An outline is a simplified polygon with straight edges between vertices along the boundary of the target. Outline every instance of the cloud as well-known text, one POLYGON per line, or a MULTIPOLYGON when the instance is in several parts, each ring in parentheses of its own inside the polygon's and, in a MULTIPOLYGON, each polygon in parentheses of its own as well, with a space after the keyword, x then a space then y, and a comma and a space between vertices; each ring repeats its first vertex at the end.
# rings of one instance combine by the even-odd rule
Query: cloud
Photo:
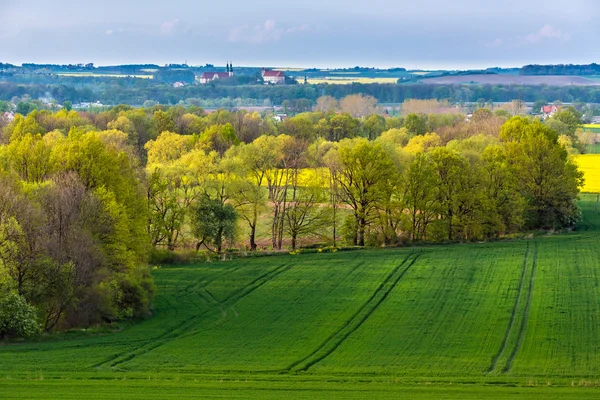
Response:
POLYGON ((163 34, 168 35, 173 34, 178 25, 179 25, 180 21, 179 19, 176 19, 172 20, 163 22, 160 26, 160 32, 163 34))
POLYGON ((566 41, 570 39, 570 35, 567 33, 553 27, 552 25, 546 24, 539 31, 530 34, 524 37, 524 42, 530 44, 536 44, 548 39, 555 39, 561 41, 566 41))
POLYGON ((276 42, 282 39, 284 35, 297 33, 306 31, 310 29, 310 25, 306 24, 295 26, 285 29, 278 27, 274 20, 267 20, 261 25, 250 26, 246 25, 235 27, 229 32, 229 42, 237 42, 257 44, 272 42, 276 42))

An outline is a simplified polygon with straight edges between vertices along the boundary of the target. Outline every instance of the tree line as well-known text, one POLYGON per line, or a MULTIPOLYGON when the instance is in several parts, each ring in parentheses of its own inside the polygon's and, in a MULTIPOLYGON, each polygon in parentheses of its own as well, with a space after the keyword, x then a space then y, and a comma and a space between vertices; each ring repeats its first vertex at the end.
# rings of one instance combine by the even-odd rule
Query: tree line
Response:
POLYGON ((381 103, 401 103, 408 99, 428 99, 449 100, 456 103, 465 102, 475 102, 480 99, 493 102, 508 102, 514 99, 531 102, 541 99, 551 99, 566 102, 582 101, 589 103, 600 103, 600 86, 565 86, 485 85, 443 85, 422 83, 382 84, 353 84, 349 85, 319 84, 282 85, 278 86, 252 85, 245 84, 234 86, 223 83, 190 86, 175 88, 157 80, 130 78, 86 77, 66 77, 51 75, 28 76, 24 77, 9 77, 7 82, 0 82, 0 100, 10 100, 26 96, 36 99, 50 96, 60 103, 70 101, 74 103, 99 101, 104 104, 119 104, 142 105, 145 101, 150 100, 163 104, 174 105, 189 99, 244 99, 259 104, 267 100, 272 104, 280 105, 286 100, 305 99, 313 103, 321 96, 328 95, 340 99, 351 94, 360 94, 374 96, 381 103))
POLYGON ((546 122, 480 108, 467 123, 464 114, 411 114, 392 118, 379 115, 377 105, 369 98, 348 98, 343 103, 323 96, 314 110, 278 121, 260 113, 219 111, 208 113, 197 107, 154 107, 146 109, 121 106, 97 113, 67 111, 34 111, 3 123, 0 148, 0 310, 18 310, 19 319, 0 312, 0 335, 27 334, 40 328, 46 331, 146 315, 149 311, 154 286, 146 265, 149 257, 187 249, 221 256, 231 249, 256 251, 262 247, 296 250, 301 245, 342 246, 372 246, 493 239, 532 229, 559 229, 574 226, 579 216, 576 200, 583 177, 569 158, 577 143, 577 121, 559 115, 546 122), (558 134, 551 123, 565 130, 558 134))

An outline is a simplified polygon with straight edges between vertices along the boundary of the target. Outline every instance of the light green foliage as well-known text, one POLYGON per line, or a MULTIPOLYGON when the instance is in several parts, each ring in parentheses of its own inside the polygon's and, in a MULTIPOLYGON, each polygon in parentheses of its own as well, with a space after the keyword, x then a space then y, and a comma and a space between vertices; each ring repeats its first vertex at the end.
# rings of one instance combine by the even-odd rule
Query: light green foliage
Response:
POLYGON ((366 119, 363 124, 362 128, 363 132, 363 136, 369 139, 369 140, 373 140, 380 136, 386 129, 386 123, 385 118, 378 115, 372 115, 366 119))
POLYGON ((409 134, 414 135, 424 135, 427 131, 427 115, 421 115, 412 113, 407 115, 404 121, 404 126, 407 130, 409 134))
POLYGON ((15 293, 11 293, 4 297, 0 296, 0 338, 15 337, 28 337, 39 333, 40 327, 37 321, 35 309, 27 303, 23 297, 15 293))
POLYGON ((556 133, 538 121, 532 122, 525 118, 515 117, 508 121, 501 129, 501 139, 504 143, 508 160, 518 178, 520 193, 528 199, 528 209, 527 224, 534 228, 549 228, 574 225, 578 219, 579 215, 575 200, 577 194, 583 182, 583 175, 573 162, 569 160, 566 150, 558 143, 558 137, 556 133))
POLYGON ((327 157, 329 169, 336 171, 332 175, 336 176, 342 199, 354 212, 356 230, 353 241, 355 245, 365 246, 365 232, 372 214, 376 207, 378 202, 384 200, 388 191, 389 180, 394 174, 393 162, 380 144, 370 142, 365 139, 359 139, 346 139, 340 142, 337 148, 331 150, 327 157))
POLYGON ((171 116, 162 110, 158 110, 154 112, 153 120, 156 128, 157 133, 160 134, 167 131, 171 132, 175 131, 175 124, 171 116))

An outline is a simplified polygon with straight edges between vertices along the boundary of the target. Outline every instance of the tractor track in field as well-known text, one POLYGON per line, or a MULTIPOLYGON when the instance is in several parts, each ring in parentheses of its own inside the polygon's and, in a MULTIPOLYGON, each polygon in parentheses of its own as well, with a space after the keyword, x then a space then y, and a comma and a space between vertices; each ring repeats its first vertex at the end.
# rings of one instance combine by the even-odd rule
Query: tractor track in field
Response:
POLYGON ((513 350, 508 359, 505 367, 503 371, 504 373, 508 373, 510 371, 513 362, 521 346, 524 337, 528 322, 530 309, 534 286, 535 274, 537 266, 538 248, 538 243, 536 242, 534 246, 534 251, 529 290, 527 300, 524 311, 523 318, 517 341, 513 350))
POLYGON ((391 292, 397 285, 400 280, 417 261, 421 254, 411 253, 399 264, 394 268, 377 288, 365 303, 361 307, 320 345, 307 356, 291 364, 281 372, 293 372, 306 371, 310 368, 330 355, 353 333, 360 328, 383 302, 391 292))
MULTIPOLYGON (((185 320, 158 336, 150 340, 145 341, 135 349, 118 354, 108 359, 90 366, 92 368, 100 368, 106 366, 114 368, 127 362, 140 355, 145 354, 159 347, 180 336, 192 327, 204 316, 214 310, 214 307, 199 313, 188 320, 185 320)), ((292 267, 291 265, 283 264, 263 274, 240 289, 232 293, 220 302, 211 294, 210 295, 217 303, 231 307, 248 295, 260 287, 292 267)), ((194 292, 200 297, 202 297, 198 292, 194 292)), ((194 285, 189 285, 188 289, 192 287, 194 285)))
MULTIPOLYGON (((509 322, 501 345, 498 351, 493 358, 487 372, 491 373, 496 370, 498 362, 507 349, 509 341, 512 335, 519 312, 519 307, 522 302, 523 292, 529 269, 528 264, 530 257, 531 249, 530 242, 527 242, 521 275, 513 308, 509 322)), ((534 245, 532 266, 530 274, 529 290, 521 321, 521 326, 519 330, 516 343, 502 371, 504 373, 509 372, 513 360, 520 346, 527 322, 533 289, 533 282, 537 261, 538 244, 535 241, 534 245)))

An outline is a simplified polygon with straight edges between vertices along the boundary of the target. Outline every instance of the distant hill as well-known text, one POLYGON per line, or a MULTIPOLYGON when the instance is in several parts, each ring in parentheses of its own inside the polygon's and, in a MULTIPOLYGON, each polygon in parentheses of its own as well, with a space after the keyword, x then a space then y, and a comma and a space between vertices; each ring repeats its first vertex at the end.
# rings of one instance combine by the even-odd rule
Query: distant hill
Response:
POLYGON ((600 75, 600 65, 593 63, 592 64, 582 65, 567 64, 547 65, 527 65, 521 68, 520 73, 522 75, 572 75, 576 76, 595 75, 600 75))

